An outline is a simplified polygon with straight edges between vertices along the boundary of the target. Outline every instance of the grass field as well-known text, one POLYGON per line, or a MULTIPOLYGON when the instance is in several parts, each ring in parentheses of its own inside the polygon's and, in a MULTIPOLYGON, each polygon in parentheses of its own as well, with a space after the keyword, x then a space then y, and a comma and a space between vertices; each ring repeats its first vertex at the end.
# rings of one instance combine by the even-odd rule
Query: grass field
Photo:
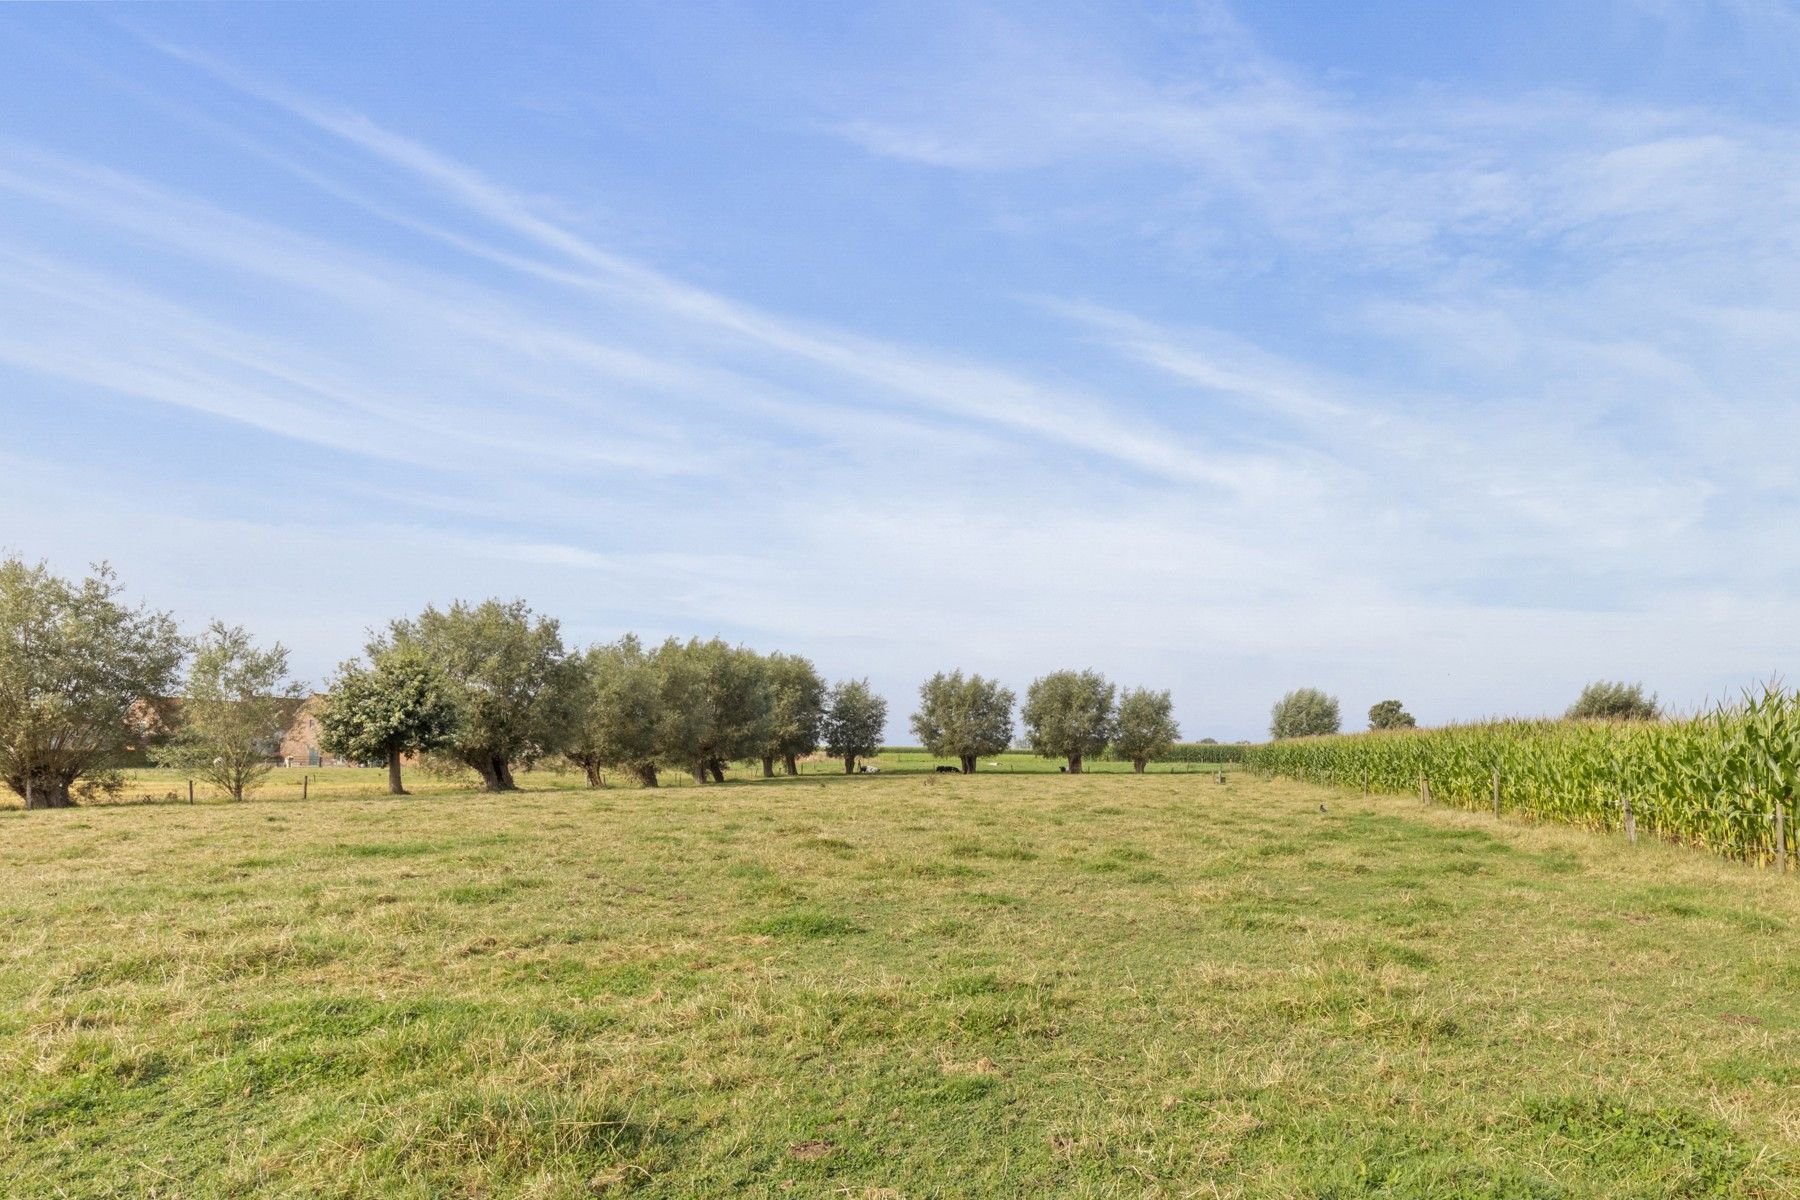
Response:
POLYGON ((1696 853, 1246 776, 894 775, 656 790, 546 788, 494 799, 460 792, 395 800, 328 787, 310 800, 0 813, 0 1194, 10 1197, 1156 1196, 1513 1197, 1800 1196, 1800 887, 1696 853))
MULTIPOLYGON (((257 799, 380 797, 386 793, 386 768, 324 767, 275 768, 257 790, 257 799)), ((169 768, 130 768, 123 773, 125 787, 117 803, 187 803, 189 774, 169 768)), ((917 748, 889 748, 863 761, 881 774, 933 774, 938 766, 955 765, 955 760, 935 757, 917 748)), ((470 770, 447 776, 409 767, 404 774, 407 790, 423 795, 480 795, 479 778, 470 770)), ((981 759, 977 774, 1058 774, 1063 760, 1047 759, 1021 750, 981 759)), ((586 790, 587 784, 579 772, 554 768, 518 771, 521 785, 531 790, 586 790)), ((1149 763, 1146 774, 1213 774, 1243 770, 1241 763, 1149 763)), ((844 776, 842 761, 818 758, 800 761, 801 776, 844 776)), ((1088 759, 1083 772, 1095 774, 1132 774, 1130 762, 1088 759)), ((659 787, 671 788, 697 787, 688 771, 666 769, 659 772, 659 787)), ((735 783, 760 778, 761 763, 737 763, 728 768, 728 778, 735 783)), ((229 799, 222 793, 197 780, 193 792, 197 803, 229 799)), ((17 801, 8 791, 0 795, 0 807, 17 801)), ((617 781, 635 787, 629 776, 620 773, 617 781)))

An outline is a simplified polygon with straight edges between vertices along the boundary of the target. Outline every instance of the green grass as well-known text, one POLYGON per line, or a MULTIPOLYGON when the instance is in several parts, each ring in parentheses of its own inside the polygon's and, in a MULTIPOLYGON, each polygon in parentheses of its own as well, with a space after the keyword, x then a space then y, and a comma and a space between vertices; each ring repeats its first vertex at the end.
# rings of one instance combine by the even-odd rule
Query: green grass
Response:
MULTIPOLYGON (((1009 750, 997 755, 983 757, 978 764, 977 773, 1027 773, 1058 774, 1065 763, 1063 759, 1042 757, 1026 751, 1009 750)), ((868 762, 886 772, 934 772, 938 766, 956 766, 958 760, 933 756, 922 749, 909 747, 886 747, 868 762)), ((1146 773, 1202 774, 1241 769, 1241 764, 1168 761, 1148 763, 1146 773)), ((1082 765, 1084 773, 1109 774, 1127 774, 1132 772, 1131 762, 1106 758, 1087 758, 1082 765)), ((808 771, 842 771, 841 762, 807 763, 808 771)))
POLYGON ((352 788, 347 771, 308 802, 127 806, 0 816, 0 1192, 9 1197, 498 1197, 685 1196, 1800 1197, 1800 886, 1693 852, 1246 776, 818 776, 711 789, 581 791, 565 776, 532 774, 525 794, 494 798, 459 791, 392 800, 352 788))
MULTIPOLYGON (((322 767, 275 768, 255 791, 258 799, 374 797, 386 794, 386 768, 322 767)), ((131 768, 124 772, 125 785, 117 804, 187 804, 189 776, 171 768, 131 768)), ((864 762, 880 774, 934 774, 937 767, 956 765, 955 760, 933 757, 921 749, 889 747, 864 762)), ((405 771, 405 787, 419 795, 479 794, 479 779, 472 771, 446 776, 410 767, 405 771)), ((1064 760, 1043 758, 1026 751, 1009 751, 981 760, 977 774, 1058 774, 1064 760)), ((586 790, 585 778, 577 772, 550 768, 518 771, 520 785, 531 790, 586 790)), ((1243 771, 1241 763, 1149 763, 1146 774, 1212 775, 1243 771)), ((802 777, 842 777, 842 761, 815 757, 798 763, 802 777)), ((1131 763, 1089 759, 1084 764, 1084 772, 1096 774, 1131 774, 1131 763)), ((659 786, 667 788, 696 787, 687 771, 664 770, 659 773, 659 786)), ((760 778, 761 762, 732 764, 727 773, 731 781, 742 781, 760 778)), ((229 800, 228 796, 196 780, 193 795, 197 804, 229 800)), ((616 782, 631 783, 623 774, 616 782)))

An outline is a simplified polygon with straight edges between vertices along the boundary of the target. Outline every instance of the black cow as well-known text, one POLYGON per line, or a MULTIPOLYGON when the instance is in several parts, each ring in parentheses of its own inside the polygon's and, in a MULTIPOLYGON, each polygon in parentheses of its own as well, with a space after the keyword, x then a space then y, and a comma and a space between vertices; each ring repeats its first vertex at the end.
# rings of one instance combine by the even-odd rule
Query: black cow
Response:
POLYGON ((945 765, 940 765, 935 768, 936 772, 940 774, 949 773, 961 773, 961 769, 957 766, 945 765))

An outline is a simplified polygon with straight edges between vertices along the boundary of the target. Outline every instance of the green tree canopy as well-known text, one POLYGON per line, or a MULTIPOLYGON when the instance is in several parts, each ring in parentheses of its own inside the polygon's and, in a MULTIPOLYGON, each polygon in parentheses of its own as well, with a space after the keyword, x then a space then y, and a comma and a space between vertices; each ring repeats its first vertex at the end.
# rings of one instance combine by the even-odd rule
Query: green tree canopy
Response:
POLYGON ((886 700, 874 692, 866 679, 841 681, 831 688, 827 698, 827 707, 821 730, 823 743, 831 757, 843 760, 846 773, 855 773, 858 758, 871 757, 880 750, 888 713, 886 700))
POLYGON ((1606 720, 1636 720, 1651 721, 1659 719, 1661 713, 1655 694, 1646 694, 1643 684, 1618 681, 1597 681, 1587 685, 1565 715, 1569 719, 1606 720))
POLYGON ((535 616, 525 602, 489 600, 473 606, 459 600, 446 609, 427 607, 416 619, 396 621, 368 648, 372 659, 391 648, 411 647, 442 668, 458 712, 458 734, 448 753, 479 773, 488 792, 514 790, 512 763, 561 751, 575 720, 580 691, 580 670, 565 652, 556 619, 535 616))
POLYGON ((142 736, 133 719, 145 716, 149 704, 171 692, 184 654, 184 644, 170 615, 122 605, 121 588, 109 567, 102 563, 79 585, 51 574, 46 565, 9 557, 0 563, 0 779, 33 809, 72 805, 77 784, 92 782, 124 746, 142 736))
POLYGON ((178 732, 170 744, 157 753, 157 762, 195 774, 237 800, 242 801, 272 770, 281 739, 298 706, 301 687, 288 679, 288 652, 278 643, 266 649, 257 647, 246 629, 214 621, 194 644, 192 660, 180 699, 178 732))
POLYGON ((798 758, 813 752, 818 746, 825 705, 827 686, 812 662, 805 657, 777 652, 766 657, 764 664, 770 692, 770 706, 767 737, 760 754, 765 777, 772 776, 774 760, 781 759, 787 775, 798 774, 798 758))
POLYGON ((1272 709, 1270 737, 1277 740, 1289 738, 1333 734, 1340 730, 1340 708, 1336 698, 1316 688, 1300 688, 1286 694, 1272 709))
POLYGON ((353 662, 343 664, 318 712, 323 748, 361 762, 386 761, 389 771, 389 792, 394 795, 407 795, 402 783, 401 760, 404 755, 426 753, 452 746, 458 737, 460 716, 455 697, 446 673, 415 644, 392 646, 375 655, 369 667, 353 662))
POLYGON ((634 635, 627 635, 614 643, 592 647, 583 657, 580 714, 564 754, 584 770, 591 786, 600 785, 604 767, 628 771, 644 786, 657 787, 657 766, 662 723, 660 685, 656 664, 634 635))
POLYGON ((704 641, 696 638, 685 642, 670 638, 654 653, 659 679, 659 702, 662 720, 658 739, 660 760, 689 770, 697 782, 723 781, 725 764, 759 756, 768 741, 772 708, 770 681, 762 657, 745 647, 734 647, 717 638, 704 641))
POLYGON ((1368 715, 1370 730, 1410 729, 1416 727, 1416 721, 1412 714, 1406 711, 1400 700, 1391 699, 1378 702, 1370 708, 1368 715))
POLYGON ((1069 773, 1080 773, 1084 758, 1102 754, 1116 733, 1115 686, 1094 670, 1064 670, 1041 677, 1031 684, 1021 713, 1029 746, 1042 757, 1064 757, 1069 773))
POLYGON ((975 674, 965 678, 959 670, 935 674, 921 685, 919 709, 911 718, 911 728, 926 750, 934 756, 957 758, 964 773, 974 773, 979 757, 1001 753, 1012 743, 1015 694, 997 682, 975 674))
POLYGON ((1139 688, 1124 690, 1119 699, 1114 749, 1119 756, 1132 762, 1134 771, 1142 774, 1148 762, 1163 756, 1180 737, 1179 728, 1173 716, 1171 692, 1139 688))

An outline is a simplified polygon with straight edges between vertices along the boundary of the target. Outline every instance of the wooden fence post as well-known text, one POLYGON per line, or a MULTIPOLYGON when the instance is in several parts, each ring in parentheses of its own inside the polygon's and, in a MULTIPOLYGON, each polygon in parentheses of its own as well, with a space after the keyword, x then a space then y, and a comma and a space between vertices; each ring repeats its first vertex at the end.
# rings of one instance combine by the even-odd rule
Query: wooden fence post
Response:
POLYGON ((1778 873, 1785 874, 1787 860, 1785 838, 1784 803, 1781 798, 1777 797, 1775 802, 1774 827, 1776 850, 1775 856, 1778 873))
POLYGON ((194 781, 191 779, 187 781, 188 799, 191 806, 194 802, 194 781))
POLYGON ((1501 817, 1500 773, 1497 767, 1492 771, 1492 798, 1493 812, 1496 819, 1501 817))
POLYGON ((303 801, 308 798, 309 790, 310 776, 303 776, 303 782, 302 797, 303 801))

